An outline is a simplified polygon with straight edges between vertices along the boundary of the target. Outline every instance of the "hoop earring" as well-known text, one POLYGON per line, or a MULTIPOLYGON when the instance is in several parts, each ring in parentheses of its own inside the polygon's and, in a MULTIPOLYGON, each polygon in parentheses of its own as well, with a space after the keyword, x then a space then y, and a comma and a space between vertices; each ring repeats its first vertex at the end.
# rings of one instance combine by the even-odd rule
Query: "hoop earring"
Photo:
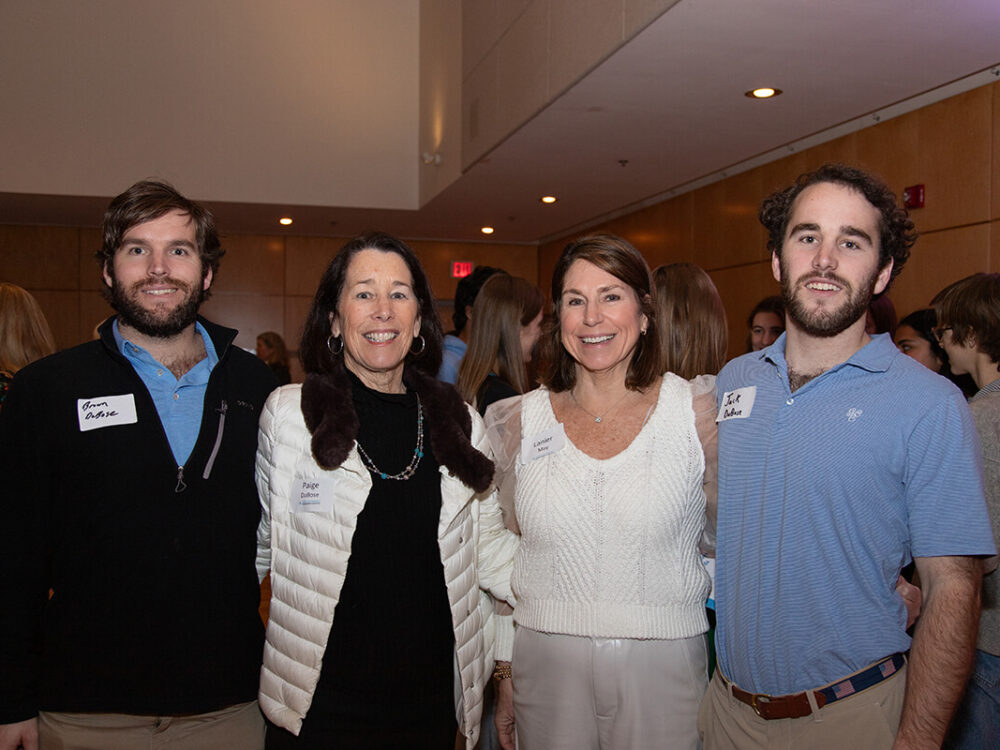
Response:
POLYGON ((342 352, 344 347, 344 343, 342 338, 331 335, 328 338, 326 344, 328 349, 333 356, 338 356, 342 352), (338 341, 340 344, 339 349, 338 347, 335 351, 331 342, 338 341))
POLYGON ((425 351, 426 347, 426 342, 424 338, 421 333, 418 337, 421 343, 421 349, 414 351, 411 344, 410 354, 414 356, 419 356, 425 351))

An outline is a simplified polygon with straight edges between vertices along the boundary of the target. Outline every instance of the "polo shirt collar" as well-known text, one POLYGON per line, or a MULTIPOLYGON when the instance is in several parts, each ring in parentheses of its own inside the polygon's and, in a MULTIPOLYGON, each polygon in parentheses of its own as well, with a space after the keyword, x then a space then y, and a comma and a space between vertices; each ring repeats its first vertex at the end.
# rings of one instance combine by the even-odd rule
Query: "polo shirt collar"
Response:
MULTIPOLYGON (((832 372, 847 366, 851 366, 873 372, 884 372, 888 370, 892 361, 899 353, 889 333, 873 335, 870 341, 847 360, 831 368, 828 372, 832 372)), ((767 361, 776 366, 781 372, 787 376, 787 363, 785 358, 786 344, 786 333, 782 333, 772 345, 756 353, 758 359, 767 361)))

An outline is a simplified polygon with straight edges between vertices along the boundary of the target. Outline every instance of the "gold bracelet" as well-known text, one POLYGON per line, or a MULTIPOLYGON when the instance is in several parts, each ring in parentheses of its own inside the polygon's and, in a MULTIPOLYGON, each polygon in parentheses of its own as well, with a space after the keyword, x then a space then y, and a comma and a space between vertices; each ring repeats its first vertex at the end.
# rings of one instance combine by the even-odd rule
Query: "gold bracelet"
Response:
POLYGON ((496 663, 493 673, 493 679, 499 681, 512 678, 512 672, 510 663, 504 664, 496 663))

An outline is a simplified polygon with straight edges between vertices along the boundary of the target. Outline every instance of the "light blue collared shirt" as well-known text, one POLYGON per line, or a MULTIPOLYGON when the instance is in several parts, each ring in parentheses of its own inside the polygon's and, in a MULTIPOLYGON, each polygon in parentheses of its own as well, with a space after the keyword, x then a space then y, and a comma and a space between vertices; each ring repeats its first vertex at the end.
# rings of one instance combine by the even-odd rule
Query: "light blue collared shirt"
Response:
POLYGON ((207 356, 179 379, 175 378, 171 371, 146 351, 124 338, 115 319, 112 330, 119 351, 131 364, 146 386, 151 396, 178 466, 184 466, 195 444, 200 430, 207 386, 211 372, 219 360, 210 336, 200 323, 196 323, 196 329, 203 339, 207 356))

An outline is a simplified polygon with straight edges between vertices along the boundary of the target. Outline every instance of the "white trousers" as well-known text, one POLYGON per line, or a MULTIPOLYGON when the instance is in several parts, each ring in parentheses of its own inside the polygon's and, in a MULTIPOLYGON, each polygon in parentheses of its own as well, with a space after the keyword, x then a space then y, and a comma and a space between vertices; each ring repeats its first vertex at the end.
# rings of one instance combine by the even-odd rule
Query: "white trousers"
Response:
POLYGON ((698 708, 707 685, 707 649, 704 635, 672 640, 606 639, 543 633, 518 626, 515 636, 512 666, 518 750, 697 750, 700 746, 697 729, 698 708))

